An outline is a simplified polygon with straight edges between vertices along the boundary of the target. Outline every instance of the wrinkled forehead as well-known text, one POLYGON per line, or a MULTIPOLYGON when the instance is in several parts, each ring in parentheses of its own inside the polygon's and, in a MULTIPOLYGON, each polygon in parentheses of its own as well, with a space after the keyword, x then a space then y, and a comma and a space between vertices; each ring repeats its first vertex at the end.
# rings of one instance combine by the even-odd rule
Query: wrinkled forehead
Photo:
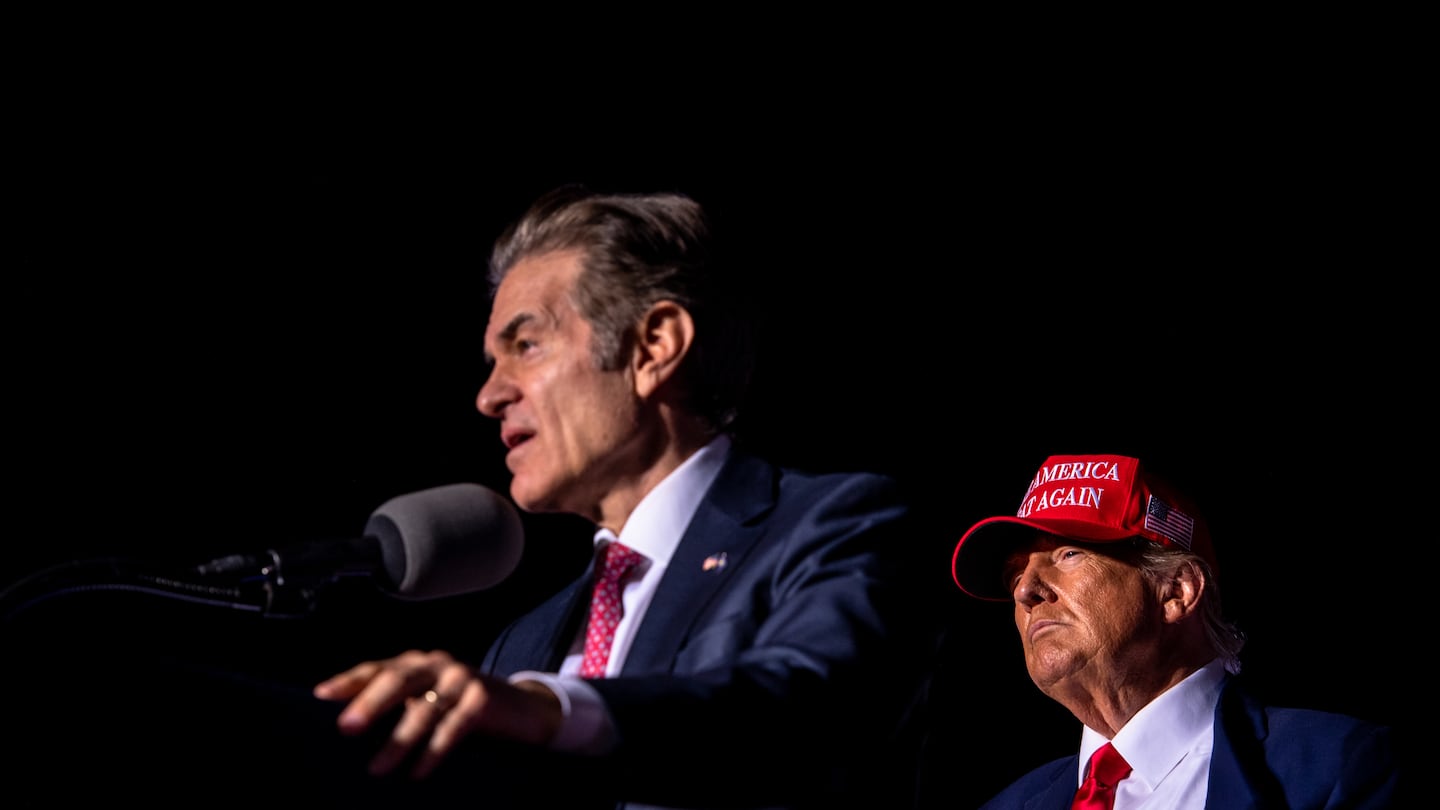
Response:
POLYGON ((581 271, 579 251, 557 251, 523 259, 515 264, 496 290, 493 297, 486 332, 486 344, 491 347, 496 341, 510 338, 520 326, 528 325, 553 327, 576 312, 574 292, 581 271))
POLYGON ((554 251, 523 257, 512 266, 496 288, 492 297, 492 308, 521 305, 528 301, 552 298, 571 294, 583 270, 583 253, 575 249, 554 251))

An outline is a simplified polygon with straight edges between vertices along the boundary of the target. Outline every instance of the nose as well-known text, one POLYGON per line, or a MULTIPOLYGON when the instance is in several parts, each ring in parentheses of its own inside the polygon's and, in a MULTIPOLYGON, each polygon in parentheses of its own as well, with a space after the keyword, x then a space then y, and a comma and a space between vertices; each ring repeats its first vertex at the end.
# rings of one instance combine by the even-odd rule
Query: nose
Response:
POLYGON ((1053 594, 1043 578, 1040 566, 1032 561, 1027 563, 1024 569, 1016 580, 1013 590, 1013 598, 1017 605, 1029 608, 1048 600, 1053 594))
POLYGON ((476 403, 477 410, 484 415, 493 418, 502 418, 506 408, 518 397, 516 388, 502 372, 498 362, 493 368, 477 394, 476 403))

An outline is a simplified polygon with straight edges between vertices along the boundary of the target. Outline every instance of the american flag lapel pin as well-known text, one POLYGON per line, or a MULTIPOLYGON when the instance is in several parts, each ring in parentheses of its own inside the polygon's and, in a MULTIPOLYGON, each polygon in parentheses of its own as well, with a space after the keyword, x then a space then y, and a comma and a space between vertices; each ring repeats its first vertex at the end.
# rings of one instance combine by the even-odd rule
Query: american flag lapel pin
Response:
POLYGON ((727 555, 725 552, 709 555, 702 563, 702 570, 708 572, 723 569, 727 563, 727 555))

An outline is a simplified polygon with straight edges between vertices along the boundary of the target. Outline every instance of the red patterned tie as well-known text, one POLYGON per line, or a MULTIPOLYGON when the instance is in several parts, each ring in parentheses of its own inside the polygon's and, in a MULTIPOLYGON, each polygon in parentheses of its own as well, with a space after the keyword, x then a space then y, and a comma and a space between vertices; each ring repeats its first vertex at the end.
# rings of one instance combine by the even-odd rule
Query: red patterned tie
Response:
POLYGON ((603 563, 595 581, 587 627, 583 658, 580 671, 582 677, 596 678, 604 676, 616 628, 622 615, 621 587, 624 577, 645 557, 618 542, 610 542, 605 550, 603 563))
POLYGON ((1131 767, 1117 751, 1108 742, 1095 751, 1090 760, 1086 778, 1078 790, 1072 805, 1072 810, 1111 810, 1114 802, 1115 786, 1131 773, 1131 767))

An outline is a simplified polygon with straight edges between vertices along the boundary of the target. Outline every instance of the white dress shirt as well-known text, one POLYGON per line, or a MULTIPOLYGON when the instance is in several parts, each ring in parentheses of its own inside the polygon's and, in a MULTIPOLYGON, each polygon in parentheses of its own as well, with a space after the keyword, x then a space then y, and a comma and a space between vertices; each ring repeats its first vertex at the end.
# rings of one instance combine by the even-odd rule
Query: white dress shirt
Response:
MULTIPOLYGON (((618 538, 609 530, 601 527, 594 536, 597 549, 602 542, 618 540, 645 557, 626 581, 622 594, 622 616, 615 631, 605 677, 611 677, 620 672, 637 629, 682 536, 707 490, 714 482, 729 453, 730 439, 721 434, 686 460, 641 500, 626 522, 618 538)), ((578 674, 583 655, 585 629, 582 625, 558 673, 518 672, 511 676, 510 681, 538 681, 550 687, 560 699, 564 718, 550 748, 577 753, 605 753, 615 744, 613 724, 598 694, 578 674)))
MULTIPOLYGON (((1203 667, 1150 702, 1131 718, 1110 742, 1132 767, 1132 774, 1117 785, 1113 810, 1138 810, 1142 808, 1164 808, 1168 810, 1203 810, 1208 790, 1208 774, 1214 738, 1214 716, 1221 689, 1226 679, 1223 663, 1217 659, 1203 667)), ((1076 787, 1083 781, 1086 764, 1093 752, 1108 740, 1099 733, 1085 726, 1082 735, 1076 787)))

